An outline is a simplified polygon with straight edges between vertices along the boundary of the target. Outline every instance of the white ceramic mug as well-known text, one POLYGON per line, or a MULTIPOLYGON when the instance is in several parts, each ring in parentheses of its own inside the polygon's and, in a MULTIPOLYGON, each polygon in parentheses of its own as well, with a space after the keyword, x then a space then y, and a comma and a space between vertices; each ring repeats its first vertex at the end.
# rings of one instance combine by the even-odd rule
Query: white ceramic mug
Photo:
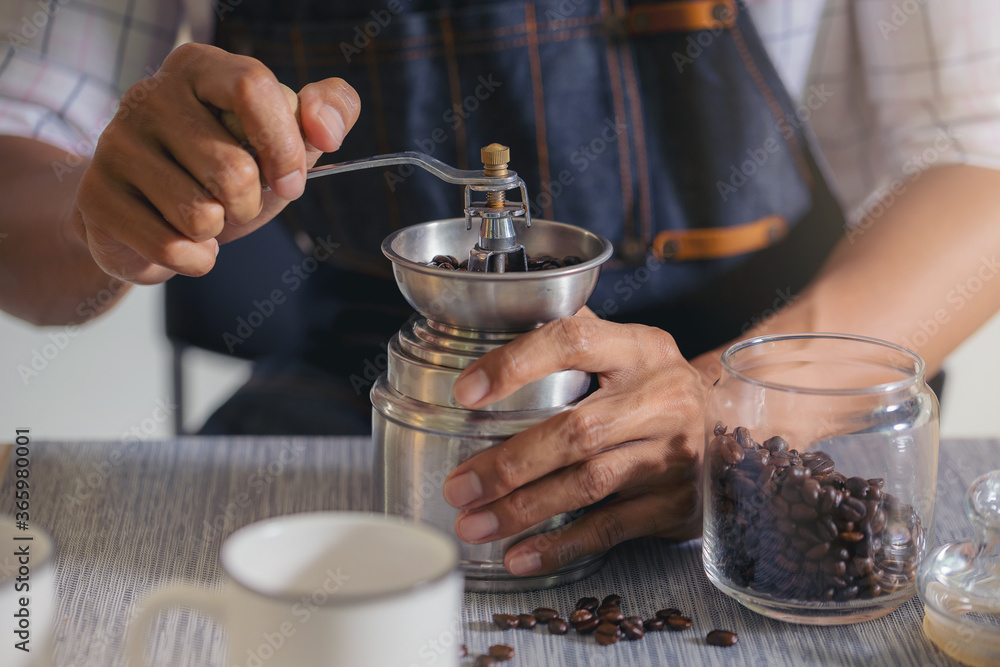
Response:
POLYGON ((225 589, 218 592, 178 584, 150 594, 129 630, 128 656, 132 667, 147 665, 143 656, 146 636, 159 610, 176 605, 204 610, 218 620, 227 630, 230 650, 227 665, 242 667, 405 667, 429 665, 452 667, 459 665, 460 624, 463 578, 458 569, 458 550, 453 538, 426 526, 376 514, 341 512, 316 512, 272 518, 240 529, 228 538, 221 549, 221 562, 227 577, 225 589))

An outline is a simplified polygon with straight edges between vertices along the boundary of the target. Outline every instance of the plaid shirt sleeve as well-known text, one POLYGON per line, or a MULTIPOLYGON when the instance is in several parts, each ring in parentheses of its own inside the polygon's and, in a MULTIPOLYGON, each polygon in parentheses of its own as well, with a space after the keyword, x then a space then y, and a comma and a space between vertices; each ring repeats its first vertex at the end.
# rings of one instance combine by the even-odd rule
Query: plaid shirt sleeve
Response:
POLYGON ((88 155, 93 152, 98 136, 113 116, 119 99, 129 86, 154 72, 175 43, 180 23, 185 13, 183 4, 178 0, 7 0, 0 7, 0 134, 32 137, 76 154, 88 155))

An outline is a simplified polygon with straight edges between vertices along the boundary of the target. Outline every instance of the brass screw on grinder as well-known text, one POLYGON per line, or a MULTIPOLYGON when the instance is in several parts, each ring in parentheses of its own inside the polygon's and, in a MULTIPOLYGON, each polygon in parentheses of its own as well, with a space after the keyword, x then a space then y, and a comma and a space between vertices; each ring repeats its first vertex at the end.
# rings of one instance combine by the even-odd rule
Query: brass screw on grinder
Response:
MULTIPOLYGON (((481 157, 484 167, 484 175, 488 177, 502 177, 508 174, 508 166, 510 155, 509 148, 498 143, 493 143, 481 149, 481 157)), ((501 191, 487 192, 487 206, 499 208, 505 205, 505 192, 501 191)))

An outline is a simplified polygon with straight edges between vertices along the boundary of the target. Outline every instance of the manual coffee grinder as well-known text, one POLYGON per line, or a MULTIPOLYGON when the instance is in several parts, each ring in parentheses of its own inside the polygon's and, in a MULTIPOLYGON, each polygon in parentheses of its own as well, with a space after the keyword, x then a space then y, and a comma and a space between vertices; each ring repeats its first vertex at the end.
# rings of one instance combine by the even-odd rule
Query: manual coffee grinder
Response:
MULTIPOLYGON (((405 299, 417 312, 388 343, 388 367, 372 387, 375 510, 431 524, 452 535, 458 512, 444 501, 442 489, 446 475, 459 463, 560 412, 572 408, 590 387, 589 373, 570 370, 559 372, 526 386, 505 399, 480 410, 468 410, 455 403, 452 391, 457 376, 480 356, 549 321, 579 312, 595 288, 601 266, 613 253, 609 240, 571 225, 531 218, 525 184, 508 166, 510 150, 496 143, 482 149, 483 170, 457 170, 421 153, 405 152, 315 168, 309 176, 404 163, 422 167, 447 182, 465 186, 465 217, 423 223, 401 229, 383 240, 382 251, 392 261, 395 280, 405 299), (581 263, 556 269, 527 271, 527 258, 544 256, 581 258, 581 263), (452 270, 430 264, 437 254, 468 259, 468 270, 452 270), (521 202, 507 202, 506 192, 519 189, 521 202), (472 202, 473 193, 485 192, 485 201, 472 202), (478 239, 471 231, 478 224, 478 239)), ((544 588, 573 582, 598 570, 604 555, 588 556, 545 576, 514 577, 502 567, 506 549, 532 535, 553 530, 571 521, 569 515, 559 515, 503 540, 480 545, 459 544, 467 591, 512 591, 544 588)))

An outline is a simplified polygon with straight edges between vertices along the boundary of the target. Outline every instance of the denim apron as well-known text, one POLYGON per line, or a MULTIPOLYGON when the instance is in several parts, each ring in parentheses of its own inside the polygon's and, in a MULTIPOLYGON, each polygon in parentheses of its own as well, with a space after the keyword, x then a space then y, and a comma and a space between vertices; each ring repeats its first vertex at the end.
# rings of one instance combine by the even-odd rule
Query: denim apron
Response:
MULTIPOLYGON (((481 168, 479 148, 495 141, 511 147, 511 167, 526 181, 533 215, 578 225, 608 237, 617 249, 588 305, 605 319, 654 325, 670 332, 689 358, 734 338, 794 298, 815 273, 843 230, 843 217, 811 155, 799 110, 788 96, 742 3, 735 0, 646 2, 619 0, 539 0, 528 2, 473 0, 231 1, 217 3, 217 46, 259 59, 293 90, 326 77, 341 77, 359 91, 362 115, 339 151, 323 160, 330 162, 405 150, 419 150, 460 168, 481 168)), ((339 244, 307 284, 305 365, 338 378, 363 378, 411 311, 399 294, 379 245, 384 237, 401 226, 462 215, 462 190, 421 171, 403 167, 311 180, 303 196, 282 213, 281 222, 295 238, 339 244)))

